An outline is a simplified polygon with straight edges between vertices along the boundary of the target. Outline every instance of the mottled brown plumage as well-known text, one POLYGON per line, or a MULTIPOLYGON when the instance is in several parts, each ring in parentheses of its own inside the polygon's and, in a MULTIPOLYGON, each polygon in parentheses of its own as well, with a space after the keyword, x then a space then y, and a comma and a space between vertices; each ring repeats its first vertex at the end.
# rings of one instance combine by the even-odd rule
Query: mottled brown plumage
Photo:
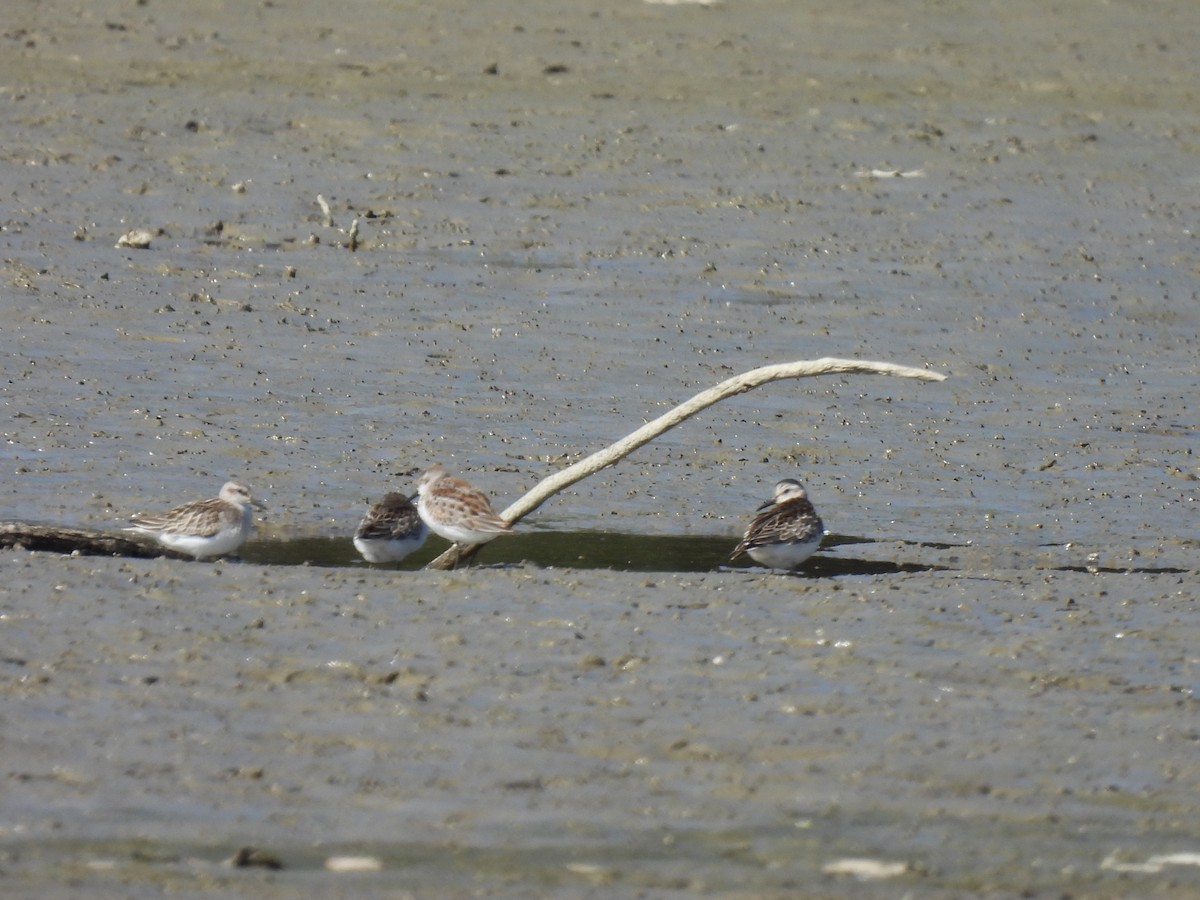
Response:
POLYGON ((803 562, 818 549, 825 529, 803 486, 795 479, 783 479, 776 485, 773 498, 762 505, 730 558, 734 561, 744 554, 763 565, 775 568, 791 569, 803 562))
POLYGON ((263 507, 261 503, 253 499, 249 487, 237 481, 229 481, 222 487, 218 497, 181 505, 161 514, 142 514, 134 516, 127 530, 151 536, 164 546, 191 555, 197 559, 221 556, 237 550, 249 536, 253 523, 252 507, 263 507))
POLYGON ((511 525, 496 514, 485 494, 463 479, 448 475, 443 465, 434 464, 418 480, 418 510, 422 518, 432 531, 451 542, 464 545, 481 544, 511 530, 511 525))
POLYGON ((357 528, 353 540, 355 547, 366 560, 373 563, 399 562, 422 545, 428 533, 428 529, 408 496, 395 492, 389 492, 380 500, 371 506, 357 528))

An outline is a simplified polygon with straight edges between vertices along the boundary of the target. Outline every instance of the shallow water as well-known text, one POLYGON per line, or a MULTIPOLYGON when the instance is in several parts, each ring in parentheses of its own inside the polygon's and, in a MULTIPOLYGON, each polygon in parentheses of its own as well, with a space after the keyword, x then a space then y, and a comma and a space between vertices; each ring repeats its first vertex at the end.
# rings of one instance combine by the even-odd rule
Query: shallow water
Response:
MULTIPOLYGON (((473 565, 521 565, 577 569, 607 569, 629 572, 706 572, 737 568, 756 568, 748 562, 730 563, 731 543, 725 536, 675 536, 594 532, 528 532, 508 535, 484 547, 473 561, 473 565)), ((244 561, 261 565, 309 565, 329 567, 368 566, 347 538, 299 538, 273 541, 253 540, 247 543, 239 555, 244 561)), ((811 577, 877 574, 904 569, 889 562, 820 555, 804 565, 799 572, 811 577)), ((400 563, 378 566, 383 569, 406 571, 421 569, 450 545, 438 540, 432 540, 400 563)), ((822 546, 826 552, 841 544, 873 543, 865 539, 828 534, 822 546)))

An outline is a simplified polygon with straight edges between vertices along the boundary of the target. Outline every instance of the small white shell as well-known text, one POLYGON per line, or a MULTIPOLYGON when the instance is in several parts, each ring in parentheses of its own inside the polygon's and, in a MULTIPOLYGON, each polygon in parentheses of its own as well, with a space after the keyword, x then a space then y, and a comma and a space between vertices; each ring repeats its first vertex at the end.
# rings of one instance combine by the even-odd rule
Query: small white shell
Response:
POLYGON ((148 249, 154 236, 152 232, 146 229, 134 229, 121 236, 115 246, 117 248, 127 247, 137 249, 148 249))
POLYGON ((328 871, 341 873, 354 872, 370 872, 383 870, 382 862, 378 858, 367 856, 334 856, 326 859, 325 867, 328 871))

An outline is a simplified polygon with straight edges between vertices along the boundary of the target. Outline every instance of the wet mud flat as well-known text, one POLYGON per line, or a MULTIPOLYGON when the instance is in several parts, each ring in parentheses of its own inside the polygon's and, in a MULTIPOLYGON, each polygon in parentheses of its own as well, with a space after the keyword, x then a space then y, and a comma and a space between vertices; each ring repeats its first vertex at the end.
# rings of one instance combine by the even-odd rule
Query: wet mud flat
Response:
POLYGON ((13 826, 4 843, 6 893, 33 896, 55 884, 130 895, 251 890, 265 895, 424 893, 703 893, 783 896, 791 892, 893 896, 898 888, 949 894, 1060 891, 1172 896, 1199 889, 1194 865, 1164 865, 1149 875, 1146 861, 1192 847, 1191 797, 1178 786, 1194 776, 1195 625, 1189 573, 1091 573, 1052 565, 1017 571, 959 551, 948 570, 866 577, 786 577, 753 571, 657 574, 515 566, 444 573, 83 558, 4 553, 6 657, 6 816, 13 826), (878 890, 829 868, 862 857, 894 868, 878 890), (220 864, 242 847, 254 846, 284 868, 233 870, 220 864), (333 875, 324 862, 333 856, 372 857, 379 872, 333 875))
POLYGON ((5 167, 0 342, 0 519, 115 531, 133 513, 212 495, 227 477, 243 477, 270 505, 240 564, 0 552, 1 895, 10 896, 888 896, 1186 896, 1199 894, 1200 736, 1196 728, 1197 412, 1196 180, 1200 27, 1191 4, 1008 3, 988 14, 909 1, 878 4, 368 4, 351 15, 323 4, 101 3, 20 5, 5 21, 0 138, 5 167), (833 354, 928 366, 951 377, 939 385, 842 377, 766 387, 722 403, 548 503, 468 570, 371 569, 349 557, 349 536, 368 502, 441 460, 502 502, 706 387, 757 366, 833 354), (837 540, 794 578, 722 565, 754 508, 788 476, 800 477, 837 540), (332 872, 330 857, 370 858, 378 871, 332 872), (139 228, 152 232, 148 248, 115 245, 139 228))

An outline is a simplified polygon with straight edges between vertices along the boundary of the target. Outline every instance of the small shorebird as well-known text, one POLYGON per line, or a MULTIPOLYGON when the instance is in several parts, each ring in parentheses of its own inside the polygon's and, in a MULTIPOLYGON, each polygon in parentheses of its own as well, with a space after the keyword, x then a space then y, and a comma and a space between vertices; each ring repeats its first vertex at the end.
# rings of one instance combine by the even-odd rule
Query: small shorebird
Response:
POLYGON ((397 492, 389 492, 380 500, 371 506, 359 525, 353 537, 354 546, 367 561, 373 563, 399 562, 423 545, 429 531, 409 497, 397 492))
POLYGON ((449 475, 442 465, 434 464, 419 478, 417 508, 421 518, 433 532, 453 543, 464 545, 482 544, 511 531, 511 525, 496 514, 485 494, 463 479, 449 475))
POLYGON ((161 514, 142 514, 134 516, 126 530, 153 537, 161 546, 201 559, 221 556, 236 551, 247 539, 253 526, 253 508, 264 508, 264 504, 253 499, 249 487, 233 479, 224 484, 216 498, 184 504, 161 514))
POLYGON ((731 557, 731 562, 745 553, 761 565, 781 569, 794 569, 807 559, 819 548, 824 531, 824 526, 801 483, 793 479, 783 479, 775 486, 773 499, 762 504, 731 557))

